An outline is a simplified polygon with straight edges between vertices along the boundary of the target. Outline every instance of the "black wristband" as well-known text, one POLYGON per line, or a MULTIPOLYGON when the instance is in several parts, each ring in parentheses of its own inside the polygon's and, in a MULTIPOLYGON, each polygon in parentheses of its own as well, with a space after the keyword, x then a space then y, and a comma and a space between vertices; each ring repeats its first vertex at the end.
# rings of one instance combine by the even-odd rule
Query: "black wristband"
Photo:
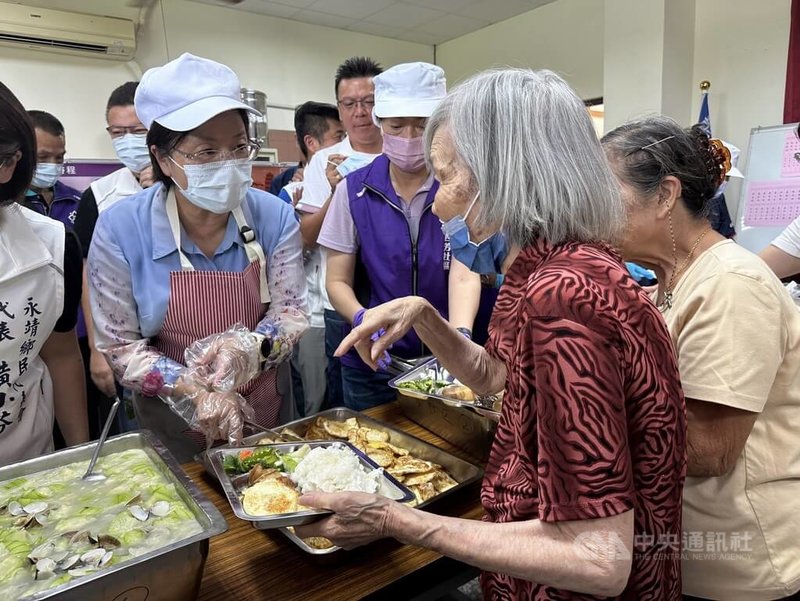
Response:
POLYGON ((463 327, 459 327, 455 329, 468 339, 472 341, 472 332, 470 329, 463 327))

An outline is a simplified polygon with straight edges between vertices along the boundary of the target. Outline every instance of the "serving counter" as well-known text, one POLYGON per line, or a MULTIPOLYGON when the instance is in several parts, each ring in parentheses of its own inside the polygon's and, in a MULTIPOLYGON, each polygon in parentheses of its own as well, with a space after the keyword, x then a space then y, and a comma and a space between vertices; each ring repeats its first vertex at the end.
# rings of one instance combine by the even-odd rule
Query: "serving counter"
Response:
MULTIPOLYGON (((475 575, 476 570, 427 550, 401 544, 393 540, 383 540, 352 551, 340 551, 326 556, 313 556, 303 552, 278 531, 260 531, 235 517, 216 480, 204 472, 200 464, 192 463, 181 466, 189 476, 223 514, 230 526, 227 532, 212 539, 199 597, 203 601, 303 600, 346 601, 371 597, 375 599, 412 599, 433 588, 450 583, 455 586, 475 575)), ((470 462, 480 465, 480 460, 471 456, 406 418, 396 402, 364 411, 370 416, 416 436, 470 462)), ((479 482, 427 507, 426 511, 469 519, 480 519, 483 513, 479 500, 479 482)))

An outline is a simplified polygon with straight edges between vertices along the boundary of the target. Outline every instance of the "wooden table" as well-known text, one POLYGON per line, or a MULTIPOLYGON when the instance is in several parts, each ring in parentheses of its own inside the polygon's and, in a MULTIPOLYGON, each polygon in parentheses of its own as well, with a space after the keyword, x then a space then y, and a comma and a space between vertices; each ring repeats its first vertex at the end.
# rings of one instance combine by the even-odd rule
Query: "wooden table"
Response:
MULTIPOLYGON (((426 587, 427 577, 420 583, 413 583, 415 574, 434 574, 439 581, 453 576, 453 571, 465 567, 428 550, 404 545, 392 540, 383 540, 352 551, 341 551, 325 556, 315 556, 305 553, 277 531, 260 531, 235 517, 217 482, 205 473, 201 465, 193 463, 182 467, 223 514, 229 525, 228 531, 212 539, 199 597, 203 601, 241 601, 271 599, 283 601, 302 600, 347 601, 362 598, 393 584, 426 587)), ((404 417, 395 402, 364 412, 372 417, 405 431, 479 466, 479 461, 404 417)), ((479 487, 477 483, 425 508, 436 513, 470 519, 480 519, 483 513, 479 500, 479 487)), ((375 594, 376 598, 396 598, 397 592, 391 594, 375 594)), ((418 592, 409 590, 406 599, 412 598, 418 592)))

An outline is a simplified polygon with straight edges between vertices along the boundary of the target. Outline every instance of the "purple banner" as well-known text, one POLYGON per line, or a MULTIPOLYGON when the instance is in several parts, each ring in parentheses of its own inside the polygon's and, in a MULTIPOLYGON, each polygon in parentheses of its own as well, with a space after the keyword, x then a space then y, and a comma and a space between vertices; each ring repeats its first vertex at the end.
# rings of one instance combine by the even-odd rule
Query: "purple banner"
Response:
POLYGON ((82 192, 94 181, 119 169, 123 166, 120 162, 113 160, 106 160, 98 159, 96 160, 73 160, 64 162, 64 174, 58 179, 63 183, 82 192))

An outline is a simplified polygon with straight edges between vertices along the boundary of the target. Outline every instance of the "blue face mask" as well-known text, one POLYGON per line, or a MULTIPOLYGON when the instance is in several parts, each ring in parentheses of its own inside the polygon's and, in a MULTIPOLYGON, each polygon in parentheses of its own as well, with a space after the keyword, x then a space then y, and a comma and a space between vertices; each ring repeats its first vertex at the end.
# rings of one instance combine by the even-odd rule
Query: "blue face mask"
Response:
POLYGON ((32 187, 43 190, 48 189, 53 187, 63 171, 63 164, 59 163, 37 163, 31 183, 32 187))
POLYGON ((374 160, 372 158, 361 155, 351 155, 338 165, 336 169, 342 177, 346 177, 348 174, 369 164, 374 160))
POLYGON ((147 167, 151 164, 149 152, 146 143, 146 135, 142 134, 129 134, 131 133, 112 139, 112 143, 119 159, 128 169, 137 174, 147 167))
POLYGON ((499 232, 493 234, 483 241, 476 243, 470 240, 469 231, 465 220, 473 207, 480 193, 478 192, 464 215, 458 215, 442 224, 442 231, 449 238, 451 255, 465 265, 472 271, 481 274, 489 274, 500 273, 501 266, 507 255, 508 251, 505 236, 499 232))

